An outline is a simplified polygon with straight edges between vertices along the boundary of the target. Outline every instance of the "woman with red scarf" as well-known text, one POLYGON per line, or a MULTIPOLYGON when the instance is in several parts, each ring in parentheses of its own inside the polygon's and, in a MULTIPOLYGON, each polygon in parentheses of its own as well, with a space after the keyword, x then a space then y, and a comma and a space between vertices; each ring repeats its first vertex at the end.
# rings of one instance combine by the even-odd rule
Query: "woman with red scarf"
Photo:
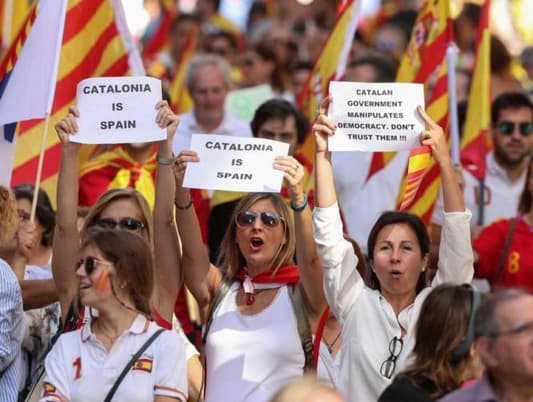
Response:
POLYGON ((222 400, 258 402, 265 402, 292 378, 303 375, 304 367, 309 367, 309 347, 305 353, 300 318, 316 319, 326 307, 321 281, 321 268, 314 249, 311 214, 303 188, 304 169, 298 161, 291 156, 276 157, 274 168, 283 171, 285 180, 289 188, 290 206, 294 212, 294 224, 291 218, 288 207, 278 193, 251 193, 244 197, 236 207, 221 245, 217 267, 209 263, 207 250, 202 242, 197 219, 188 190, 182 187, 186 164, 199 161, 194 151, 183 151, 178 155, 175 170, 177 188, 175 197, 177 222, 183 245, 182 266, 185 283, 195 297, 204 314, 209 312, 205 340, 205 367, 206 371, 205 402, 222 400), (307 318, 296 301, 300 295, 307 311, 307 318), (299 266, 294 265, 295 248, 299 266))

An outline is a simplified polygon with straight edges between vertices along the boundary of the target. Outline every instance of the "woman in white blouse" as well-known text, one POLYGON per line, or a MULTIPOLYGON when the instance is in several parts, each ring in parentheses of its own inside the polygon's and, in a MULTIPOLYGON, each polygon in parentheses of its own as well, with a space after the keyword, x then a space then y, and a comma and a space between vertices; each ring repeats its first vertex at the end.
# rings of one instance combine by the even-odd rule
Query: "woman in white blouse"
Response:
MULTIPOLYGON (((425 286, 425 270, 428 263, 430 242, 424 223, 415 215, 404 212, 386 212, 379 217, 368 237, 368 251, 375 288, 367 287, 356 269, 358 260, 350 243, 343 238, 342 225, 335 191, 330 154, 327 145, 327 138, 335 133, 335 124, 325 115, 329 100, 323 103, 319 114, 313 126, 315 142, 316 207, 314 214, 315 239, 324 270, 324 285, 329 305, 341 323, 343 344, 341 357, 339 387, 348 400, 367 401, 376 400, 393 376, 403 368, 415 342, 414 329, 422 303, 429 291, 425 286)), ((439 256, 439 269, 432 285, 448 282, 462 283, 470 281, 473 275, 473 257, 470 242, 469 222, 471 214, 465 207, 449 154, 443 130, 419 107, 418 112, 429 128, 421 133, 421 143, 430 147, 433 156, 440 167, 444 200, 445 220, 439 256)))

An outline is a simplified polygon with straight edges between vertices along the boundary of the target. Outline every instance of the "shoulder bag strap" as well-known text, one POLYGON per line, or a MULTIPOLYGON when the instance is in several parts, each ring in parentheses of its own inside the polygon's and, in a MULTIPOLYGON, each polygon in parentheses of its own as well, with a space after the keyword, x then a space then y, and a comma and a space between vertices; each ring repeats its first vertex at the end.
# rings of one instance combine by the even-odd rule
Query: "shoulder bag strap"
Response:
POLYGON ((111 401, 119 386, 135 362, 142 354, 153 342, 161 333, 165 331, 163 328, 160 328, 146 341, 130 360, 124 368, 115 382, 113 386, 108 393, 104 401, 105 402, 109 402, 111 401))
POLYGON ((305 357, 305 362, 304 371, 308 372, 313 371, 317 368, 313 363, 313 347, 312 334, 303 298, 302 292, 299 285, 295 285, 289 286, 288 290, 294 312, 296 316, 298 331, 305 357))
POLYGON ((505 240, 500 259, 498 265, 496 279, 495 283, 492 285, 497 285, 502 284, 505 271, 505 264, 509 251, 509 250, 514 233, 516 224, 516 218, 511 218, 509 221, 509 226, 505 240))

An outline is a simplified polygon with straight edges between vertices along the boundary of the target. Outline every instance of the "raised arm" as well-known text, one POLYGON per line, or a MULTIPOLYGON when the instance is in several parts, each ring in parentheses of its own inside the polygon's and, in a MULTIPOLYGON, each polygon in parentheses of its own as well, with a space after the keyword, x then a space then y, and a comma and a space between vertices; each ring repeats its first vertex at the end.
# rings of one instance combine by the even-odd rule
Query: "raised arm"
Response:
POLYGON ((421 143, 430 147, 433 156, 439 165, 442 184, 444 207, 444 216, 439 253, 438 271, 432 283, 434 285, 445 282, 461 283, 470 282, 473 276, 473 254, 471 244, 469 221, 470 223, 471 213, 466 211, 461 190, 449 153, 443 130, 427 114, 420 106, 418 112, 424 120, 427 128, 421 135, 421 143))
POLYGON ((291 156, 280 156, 274 160, 274 168, 284 172, 284 179, 287 185, 293 211, 296 239, 296 256, 300 274, 301 282, 308 304, 314 314, 318 316, 322 313, 326 305, 322 281, 322 267, 315 246, 312 223, 312 212, 307 200, 307 196, 304 191, 303 182, 305 174, 305 169, 296 159, 291 156))
POLYGON ((177 158, 174 169, 175 181, 176 181, 175 204, 176 222, 178 226, 178 230, 182 244, 182 268, 184 280, 186 285, 195 298, 202 312, 205 313, 220 283, 222 276, 219 270, 210 263, 207 246, 203 244, 199 223, 189 190, 183 187, 183 180, 187 163, 192 163, 200 161, 197 155, 194 151, 181 151, 177 158))
POLYGON ((174 164, 172 152, 172 142, 179 120, 169 107, 167 101, 161 101, 155 106, 158 110, 156 121, 160 127, 167 127, 167 139, 159 142, 158 146, 156 182, 154 215, 154 246, 155 276, 154 307, 165 320, 171 323, 177 296, 182 284, 181 277, 181 256, 176 226, 174 221, 173 204, 173 195, 175 191, 175 183, 172 169, 174 164))
POLYGON ((328 149, 327 137, 334 135, 335 125, 326 115, 329 99, 325 99, 320 108, 320 113, 312 127, 315 143, 315 189, 316 205, 313 218, 316 246, 322 265, 324 273, 323 279, 325 294, 329 305, 342 324, 348 312, 364 288, 364 282, 356 269, 358 260, 351 244, 343 238, 342 223, 339 211, 333 178, 333 171, 331 163, 331 155, 328 149))
POLYGON ((56 124, 55 128, 62 144, 61 158, 57 186, 57 204, 56 225, 53 243, 52 270, 62 314, 62 322, 66 317, 70 305, 78 289, 78 282, 74 269, 77 259, 80 240, 77 224, 78 190, 79 186, 78 177, 80 144, 70 142, 68 137, 78 131, 77 118, 80 112, 74 107, 70 107, 68 116, 56 124))

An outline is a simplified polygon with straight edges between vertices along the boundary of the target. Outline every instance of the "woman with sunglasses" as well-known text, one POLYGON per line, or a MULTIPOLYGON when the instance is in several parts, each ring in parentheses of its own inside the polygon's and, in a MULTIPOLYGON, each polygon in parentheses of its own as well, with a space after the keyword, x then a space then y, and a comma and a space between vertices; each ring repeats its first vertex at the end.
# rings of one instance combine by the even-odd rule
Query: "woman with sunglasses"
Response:
MULTIPOLYGON (((272 167, 282 171, 289 188, 294 224, 286 204, 277 193, 251 193, 242 198, 234 210, 233 215, 221 244, 217 267, 210 264, 206 247, 202 242, 200 229, 188 190, 182 187, 186 165, 200 160, 194 151, 182 151, 178 156, 175 168, 176 186, 176 217, 183 247, 182 266, 185 283, 196 299, 207 320, 204 350, 206 375, 205 400, 209 402, 224 400, 233 401, 265 402, 290 379, 303 374, 304 368, 310 361, 302 346, 303 338, 298 326, 306 321, 303 306, 307 307, 310 320, 317 319, 326 306, 321 283, 321 271, 313 244, 311 214, 303 188, 304 170, 292 156, 277 157, 272 167), (294 265, 294 251, 296 247, 298 266, 294 265), (304 299, 299 308, 294 298, 304 299)), ((309 348, 306 352, 312 352, 311 334, 309 329, 309 348)))
MULTIPOLYGON (((356 267, 358 260, 351 244, 344 239, 333 179, 333 173, 327 139, 335 133, 335 124, 325 115, 330 100, 326 99, 313 126, 315 141, 315 186, 317 206, 314 213, 315 240, 324 271, 324 286, 328 303, 340 322, 342 328, 343 352, 341 357, 339 387, 345 396, 353 400, 369 401, 376 400, 396 372, 403 368, 415 342, 415 326, 422 303, 430 290, 426 287, 425 274, 430 249, 429 236, 422 220, 413 214, 393 211, 383 213, 378 219, 368 236, 368 253, 374 287, 366 286, 356 267)), ((440 167, 444 198, 445 220, 439 258, 439 269, 432 285, 449 281, 459 283, 470 282, 473 273, 469 226, 470 212, 465 209, 442 129, 426 115, 422 108, 417 108, 428 129, 421 134, 421 143, 430 147, 434 158, 440 167)))
POLYGON ((186 402, 187 398, 187 385, 185 345, 174 332, 166 330, 160 333, 134 362, 120 383, 117 378, 140 348, 158 331, 159 326, 150 320, 151 312, 151 300, 154 282, 154 270, 152 253, 147 242, 135 232, 128 230, 113 230, 91 229, 84 237, 80 250, 80 258, 75 270, 79 283, 80 302, 90 311, 90 318, 80 329, 61 335, 46 358, 45 364, 46 374, 41 402, 72 401, 106 401, 112 388, 118 383, 112 400, 168 402, 178 400, 186 402))
MULTIPOLYGON (((167 139, 158 143, 158 172, 156 176, 156 198, 153 218, 146 199, 136 190, 129 188, 109 190, 98 198, 85 217, 81 232, 77 229, 78 175, 80 144, 69 141, 69 137, 76 134, 78 128, 76 120, 80 115, 76 107, 70 107, 68 116, 55 126, 62 145, 62 154, 58 179, 57 200, 58 198, 57 222, 53 245, 53 256, 52 267, 62 313, 62 322, 65 331, 78 328, 83 320, 83 314, 79 314, 71 307, 75 301, 79 286, 79 279, 72 270, 77 260, 79 245, 89 230, 94 228, 127 230, 140 234, 152 248, 156 270, 154 292, 152 296, 153 316, 160 325, 170 330, 177 296, 182 284, 176 268, 180 263, 180 254, 176 253, 177 235, 173 216, 164 202, 169 183, 164 181, 164 175, 159 173, 172 169, 171 147, 178 120, 164 100, 156 105, 157 111, 156 122, 163 128, 167 128, 167 139)), ((192 392, 200 390, 202 369, 194 347, 189 344, 188 351, 189 388, 192 392)), ((172 177, 169 184, 175 183, 172 177)))
POLYGON ((484 228, 479 235, 473 241, 475 264, 475 277, 487 279, 494 290, 503 287, 521 287, 533 292, 533 260, 530 255, 533 248, 533 160, 529 161, 525 185, 520 198, 518 209, 518 216, 510 219, 500 219, 484 228))

